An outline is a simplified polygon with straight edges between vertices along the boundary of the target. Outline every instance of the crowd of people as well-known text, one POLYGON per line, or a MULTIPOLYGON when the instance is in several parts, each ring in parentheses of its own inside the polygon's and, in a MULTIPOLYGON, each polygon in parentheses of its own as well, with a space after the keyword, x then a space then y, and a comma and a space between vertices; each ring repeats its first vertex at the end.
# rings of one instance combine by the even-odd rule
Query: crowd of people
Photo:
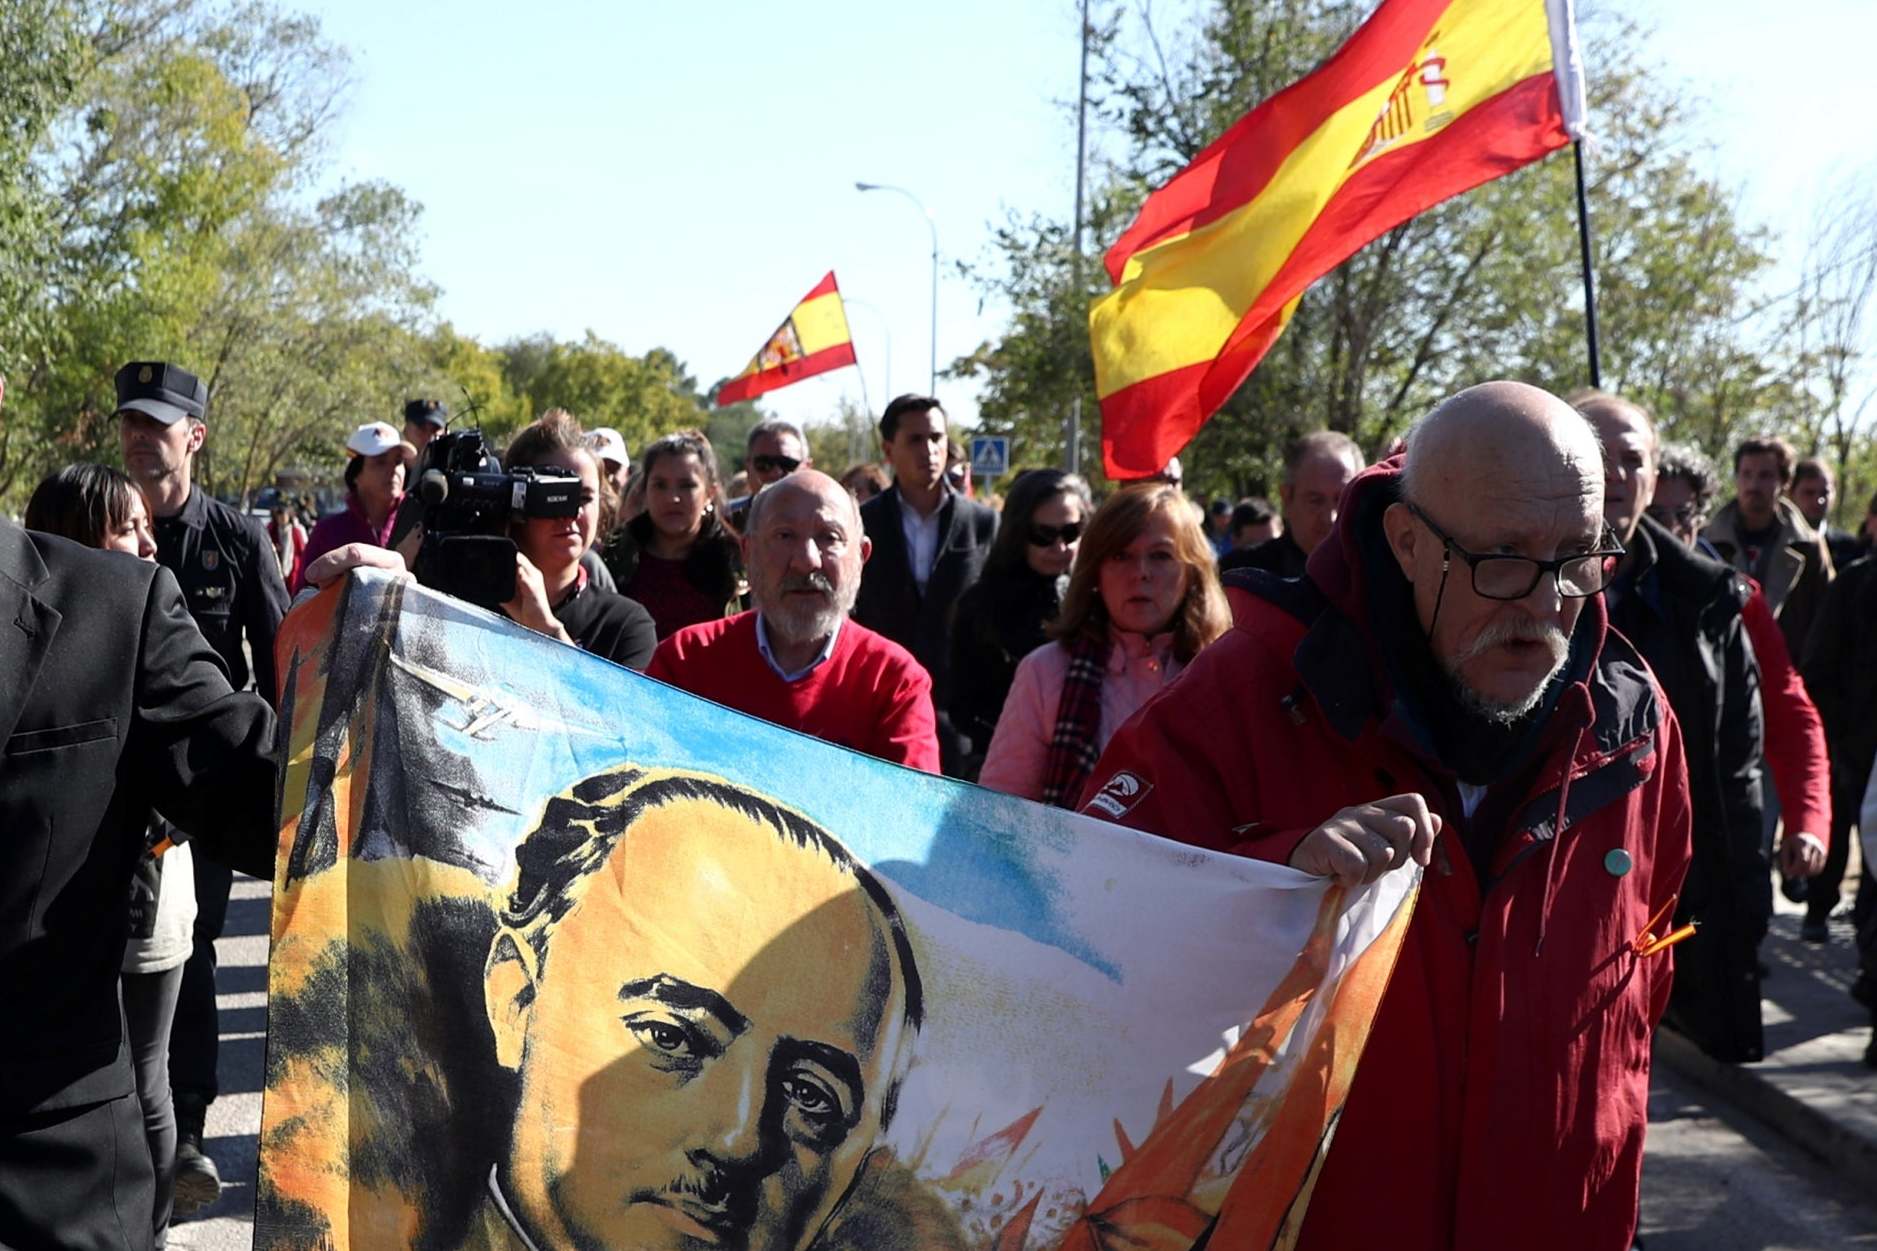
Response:
MULTIPOLYGON (((824 473, 795 424, 763 420, 729 466, 700 430, 671 431, 632 454, 618 431, 552 408, 509 440, 501 464, 571 484, 575 513, 511 518, 515 591, 499 610, 521 626, 740 711, 878 758, 1354 885, 1414 861, 1429 875, 1303 1229, 1303 1247, 1532 1245, 1615 1246, 1634 1232, 1652 1029, 1664 1019, 1721 1062, 1761 1058, 1760 957, 1776 884, 1805 905, 1804 939, 1830 942, 1853 837, 1877 823, 1877 498, 1856 536, 1830 529, 1831 470, 1771 436, 1735 448, 1732 500, 1705 456, 1661 440, 1651 413, 1624 397, 1491 382, 1455 395, 1374 460, 1343 433, 1307 433, 1287 449, 1277 499, 1191 501, 1177 469, 1097 496, 1077 474, 1032 468, 982 500, 938 398, 900 395, 879 416, 880 460, 824 473)), ((0 1026, 0 1245, 163 1246, 169 1221, 213 1202, 221 1184, 201 1138, 216 1087, 215 953, 235 868, 267 875, 272 858, 274 635, 295 594, 362 566, 407 569, 425 538, 415 487, 449 410, 424 399, 345 438, 344 505, 310 526, 283 505, 266 524, 204 493, 191 468, 214 423, 206 387, 177 364, 136 361, 115 377, 124 468, 73 464, 40 483, 21 527, 0 522, 0 699, 0 818, 10 832, 0 987, 49 1009, 33 1026, 0 1026)), ((1877 1014, 1877 893, 1866 870, 1854 913, 1864 968, 1853 992, 1877 1014)))

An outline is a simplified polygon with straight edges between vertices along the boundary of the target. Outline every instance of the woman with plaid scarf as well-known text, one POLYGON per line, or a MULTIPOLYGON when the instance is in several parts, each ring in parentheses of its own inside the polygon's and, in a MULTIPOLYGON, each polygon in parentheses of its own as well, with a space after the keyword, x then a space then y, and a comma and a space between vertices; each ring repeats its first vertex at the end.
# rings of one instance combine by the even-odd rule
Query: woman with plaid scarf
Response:
POLYGON ((1175 487, 1159 482, 1125 487, 1101 505, 1084 533, 1060 616, 1050 632, 1055 641, 1028 654, 1019 664, 978 780, 983 786, 1070 808, 1106 742, 1119 727, 1230 625, 1230 615, 1197 510, 1175 487))

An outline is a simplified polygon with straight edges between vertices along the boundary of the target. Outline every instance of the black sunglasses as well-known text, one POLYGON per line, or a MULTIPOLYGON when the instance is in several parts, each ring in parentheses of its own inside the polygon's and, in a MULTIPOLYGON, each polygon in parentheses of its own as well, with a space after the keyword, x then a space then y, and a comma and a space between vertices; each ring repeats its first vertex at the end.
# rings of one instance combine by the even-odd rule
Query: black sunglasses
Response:
POLYGON ((766 473, 778 470, 785 474, 794 472, 802 462, 798 459, 780 455, 760 454, 751 457, 751 464, 756 471, 766 473))
POLYGON ((1039 547, 1050 547, 1060 540, 1065 546, 1076 543, 1083 531, 1083 523, 1073 522, 1058 526, 1033 523, 1030 528, 1028 538, 1031 545, 1039 547))

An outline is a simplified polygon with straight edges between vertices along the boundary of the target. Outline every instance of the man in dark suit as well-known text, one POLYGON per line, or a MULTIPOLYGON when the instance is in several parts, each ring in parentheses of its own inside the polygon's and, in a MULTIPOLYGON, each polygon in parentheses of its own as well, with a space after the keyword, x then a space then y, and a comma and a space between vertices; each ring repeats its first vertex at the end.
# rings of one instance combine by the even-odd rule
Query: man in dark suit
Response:
POLYGON ((951 612, 957 599, 979 576, 996 531, 996 512, 951 490, 946 479, 948 421, 938 399, 907 394, 890 401, 879 422, 884 456, 894 471, 895 485, 861 506, 862 523, 873 548, 853 614, 858 623, 906 647, 931 675, 943 772, 955 777, 970 751, 969 741, 952 725, 948 711, 951 612))
POLYGON ((260 697, 232 689, 222 662, 194 623, 174 575, 159 565, 26 531, 0 518, 0 879, 0 1001, 12 1008, 0 1022, 0 1246, 148 1248, 152 1241, 152 1172, 119 1003, 118 978, 128 927, 127 893, 152 809, 203 841, 207 852, 248 872, 271 877, 275 836, 274 716, 260 697))

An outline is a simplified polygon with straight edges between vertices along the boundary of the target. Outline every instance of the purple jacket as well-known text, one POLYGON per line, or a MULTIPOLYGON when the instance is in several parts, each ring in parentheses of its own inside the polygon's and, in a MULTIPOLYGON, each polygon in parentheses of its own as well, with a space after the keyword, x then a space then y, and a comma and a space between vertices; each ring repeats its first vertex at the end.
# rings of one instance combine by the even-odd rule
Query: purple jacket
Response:
POLYGON ((346 510, 324 516, 316 524, 308 541, 295 584, 288 589, 295 595, 305 585, 304 572, 316 559, 330 551, 350 543, 362 543, 389 548, 389 539, 401 498, 394 500, 382 526, 373 528, 355 491, 348 493, 346 510))

